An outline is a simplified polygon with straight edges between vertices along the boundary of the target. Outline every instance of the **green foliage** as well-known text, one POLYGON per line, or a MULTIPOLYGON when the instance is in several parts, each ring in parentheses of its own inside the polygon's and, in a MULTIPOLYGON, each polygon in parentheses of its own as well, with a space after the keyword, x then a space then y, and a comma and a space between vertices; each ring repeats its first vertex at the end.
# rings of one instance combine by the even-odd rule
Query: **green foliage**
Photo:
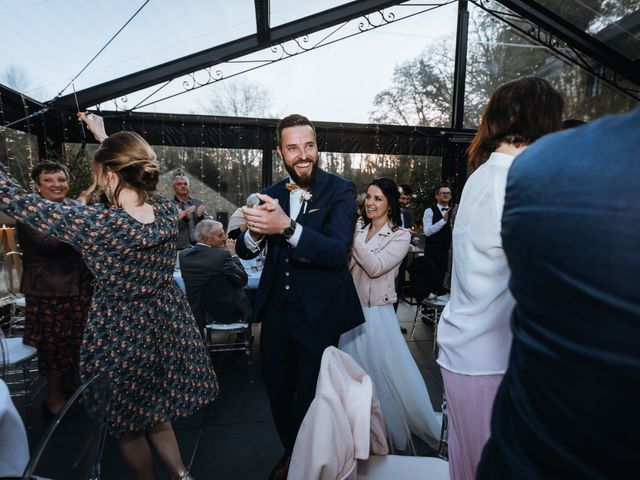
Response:
MULTIPOLYGON (((609 113, 629 111, 638 104, 635 100, 620 93, 578 67, 568 62, 522 33, 470 3, 469 8, 471 15, 467 56, 464 126, 472 128, 478 125, 483 108, 491 94, 499 85, 522 76, 533 75, 547 79, 566 99, 565 117, 590 120, 609 113)), ((369 117, 375 122, 411 125, 449 126, 453 83, 455 37, 451 35, 442 38, 424 50, 418 57, 396 64, 391 86, 377 94, 374 99, 374 108, 369 117)), ((556 0, 541 0, 538 2, 596 36, 613 22, 637 11, 637 0, 586 0, 580 9, 573 2, 563 3, 556 0)), ((634 54, 631 35, 618 35, 611 45, 630 56, 634 54)), ((527 32, 532 26, 529 22, 509 17, 527 32)), ((494 8, 508 11, 497 3, 494 8)))

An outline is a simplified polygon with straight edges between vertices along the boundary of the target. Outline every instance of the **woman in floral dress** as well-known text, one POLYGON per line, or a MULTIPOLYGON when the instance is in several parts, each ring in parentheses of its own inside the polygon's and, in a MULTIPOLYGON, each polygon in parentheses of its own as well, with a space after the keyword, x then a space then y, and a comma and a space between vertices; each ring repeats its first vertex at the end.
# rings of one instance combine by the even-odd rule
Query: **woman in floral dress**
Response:
POLYGON ((101 120, 98 116, 80 114, 98 140, 103 142, 94 157, 94 187, 99 187, 108 201, 92 206, 67 206, 27 193, 0 164, 0 209, 17 220, 67 243, 80 252, 95 279, 93 298, 81 351, 80 372, 85 382, 99 372, 107 375, 110 398, 107 409, 108 431, 118 438, 124 458, 136 479, 155 479, 149 441, 175 479, 191 479, 182 461, 171 423, 172 419, 190 415, 215 399, 218 389, 216 377, 187 303, 172 277, 175 259, 176 227, 177 210, 171 202, 153 197, 160 173, 153 150, 143 138, 133 132, 120 132, 107 137, 101 120))

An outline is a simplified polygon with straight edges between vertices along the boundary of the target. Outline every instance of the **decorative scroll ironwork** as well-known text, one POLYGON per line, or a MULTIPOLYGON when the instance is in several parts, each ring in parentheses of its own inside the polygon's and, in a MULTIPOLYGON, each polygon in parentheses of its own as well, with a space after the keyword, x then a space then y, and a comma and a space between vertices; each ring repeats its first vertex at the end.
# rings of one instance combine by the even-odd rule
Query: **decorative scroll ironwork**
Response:
MULTIPOLYGON (((157 103, 216 83, 253 70, 344 40, 357 35, 371 31, 402 20, 407 19, 456 2, 458 0, 444 0, 440 2, 417 4, 408 3, 396 5, 390 9, 383 9, 343 23, 336 26, 329 31, 325 30, 309 35, 304 35, 285 42, 273 45, 263 50, 271 54, 270 58, 245 60, 230 60, 221 65, 215 65, 181 77, 182 81, 180 91, 158 98, 151 100, 158 92, 179 79, 169 80, 126 111, 131 111, 157 103), (235 66, 246 63, 246 67, 232 72, 225 72, 225 66, 235 66), (403 15, 397 15, 402 7, 418 8, 403 15), (346 27, 356 25, 350 30, 346 27)), ((119 99, 121 106, 128 100, 124 97, 119 99)), ((118 100, 114 99, 110 101, 115 103, 118 110, 118 100)))
POLYGON ((115 106, 115 110, 118 111, 125 111, 127 110, 126 106, 127 107, 128 98, 126 95, 119 98, 111 100, 115 106))
POLYGON ((491 15, 507 24, 512 28, 541 45, 547 48, 564 60, 582 69, 591 75, 605 82, 618 91, 640 102, 640 89, 635 87, 625 85, 626 79, 621 75, 582 53, 541 26, 536 24, 532 20, 512 12, 492 7, 496 2, 492 0, 470 0, 476 5, 491 15))
POLYGON ((366 15, 362 21, 358 23, 358 29, 362 32, 368 31, 393 22, 395 21, 395 14, 392 12, 379 11, 372 14, 366 15), (372 20, 377 19, 379 15, 379 21, 375 22, 372 20))

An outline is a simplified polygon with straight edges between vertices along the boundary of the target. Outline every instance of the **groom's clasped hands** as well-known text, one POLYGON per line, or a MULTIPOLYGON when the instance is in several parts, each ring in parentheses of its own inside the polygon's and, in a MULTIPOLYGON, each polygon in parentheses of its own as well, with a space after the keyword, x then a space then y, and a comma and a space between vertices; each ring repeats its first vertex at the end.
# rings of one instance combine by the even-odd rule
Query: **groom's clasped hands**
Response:
POLYGON ((280 205, 278 200, 264 194, 256 194, 259 199, 262 203, 253 207, 246 206, 242 208, 246 224, 254 240, 259 240, 265 235, 281 234, 291 223, 290 217, 285 213, 280 205))

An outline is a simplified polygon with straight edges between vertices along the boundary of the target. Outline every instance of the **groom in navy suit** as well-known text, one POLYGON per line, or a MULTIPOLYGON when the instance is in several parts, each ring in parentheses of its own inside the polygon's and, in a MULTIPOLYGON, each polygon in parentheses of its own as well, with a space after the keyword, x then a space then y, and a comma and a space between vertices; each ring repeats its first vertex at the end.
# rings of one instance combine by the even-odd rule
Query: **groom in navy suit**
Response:
POLYGON ((290 177, 275 184, 258 195, 261 202, 260 206, 243 208, 248 230, 239 237, 236 246, 240 258, 254 258, 262 249, 267 248, 267 254, 254 305, 255 320, 262 321, 261 346, 263 373, 273 415, 285 452, 269 478, 286 478, 289 460, 300 424, 314 396, 322 353, 326 347, 338 345, 340 335, 364 322, 363 314, 347 263, 357 216, 354 184, 319 168, 315 128, 308 119, 300 115, 290 115, 278 123, 278 152, 290 177))

